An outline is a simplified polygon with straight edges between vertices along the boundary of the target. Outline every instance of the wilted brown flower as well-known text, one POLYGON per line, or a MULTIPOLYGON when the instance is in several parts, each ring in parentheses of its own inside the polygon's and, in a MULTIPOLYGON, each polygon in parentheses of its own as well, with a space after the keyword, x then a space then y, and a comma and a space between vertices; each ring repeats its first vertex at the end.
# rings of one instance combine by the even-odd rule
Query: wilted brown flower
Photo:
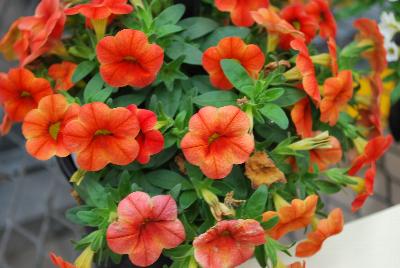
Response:
POLYGON ((256 188, 263 184, 270 185, 276 182, 286 182, 286 179, 284 173, 276 167, 274 163, 268 156, 264 151, 259 151, 254 153, 245 164, 245 175, 251 180, 253 188, 256 188))

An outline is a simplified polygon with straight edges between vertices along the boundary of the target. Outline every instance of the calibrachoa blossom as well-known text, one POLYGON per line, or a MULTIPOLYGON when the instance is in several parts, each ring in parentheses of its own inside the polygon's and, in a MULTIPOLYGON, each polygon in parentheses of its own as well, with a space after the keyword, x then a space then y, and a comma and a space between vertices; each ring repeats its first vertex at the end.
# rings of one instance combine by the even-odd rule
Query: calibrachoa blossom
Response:
POLYGON ((248 133, 250 126, 250 121, 246 114, 238 108, 234 106, 226 106, 218 109, 218 108, 208 106, 201 109, 190 119, 189 126, 189 131, 182 140, 181 147, 186 159, 192 164, 199 166, 205 175, 213 179, 220 179, 226 177, 231 171, 234 164, 239 164, 243 163, 247 160, 254 149, 254 137, 248 133))
POLYGON ((269 6, 269 0, 215 0, 215 5, 217 9, 221 11, 230 12, 232 21, 234 25, 238 26, 247 27, 252 26, 254 22, 253 18, 251 16, 251 12, 259 9, 260 8, 265 8, 269 6))
POLYGON ((195 259, 203 268, 214 268, 235 267, 243 263, 252 257, 256 246, 260 245, 265 243, 264 230, 258 222, 254 220, 249 219, 247 220, 227 220, 219 222, 205 233, 195 238, 193 243, 195 259))
POLYGON ((114 87, 121 87, 129 85, 133 87, 142 88, 151 84, 155 79, 163 63, 164 53, 162 48, 155 44, 150 44, 146 36, 143 32, 136 30, 126 29, 118 32, 115 36, 108 36, 102 39, 98 44, 96 50, 100 66, 100 73, 105 82, 114 87))
MULTIPOLYGON (((299 53, 296 59, 296 66, 297 72, 300 72, 302 77, 302 83, 304 91, 309 95, 316 104, 319 104, 321 98, 319 90, 318 83, 316 77, 315 68, 306 45, 303 40, 297 39, 290 43, 292 49, 299 51, 299 53)), ((290 73, 293 69, 289 71, 290 73)))
POLYGON ((0 41, 0 51, 4 54, 7 59, 19 59, 21 65, 25 65, 33 61, 42 55, 52 50, 56 50, 61 45, 60 40, 64 30, 64 26, 66 19, 63 8, 63 4, 58 0, 42 0, 36 9, 34 16, 24 17, 20 18, 12 24, 8 32, 0 41))
POLYGON ((330 166, 336 164, 340 162, 343 156, 343 153, 341 145, 337 138, 330 136, 329 139, 330 140, 331 148, 326 148, 314 149, 310 151, 310 161, 311 165, 310 168, 313 169, 312 165, 315 164, 319 167, 317 168, 322 171, 327 169, 330 166))
POLYGON ((248 45, 241 39, 237 37, 228 37, 222 39, 217 46, 208 48, 203 54, 202 63, 204 68, 209 74, 212 85, 223 90, 229 90, 233 88, 233 86, 225 75, 220 64, 223 59, 237 59, 247 71, 252 78, 256 79, 264 65, 265 59, 264 54, 258 46, 252 44, 248 45))
POLYGON ((335 39, 331 37, 329 37, 327 43, 330 57, 331 63, 331 69, 333 76, 337 76, 339 71, 338 60, 337 49, 337 45, 335 39))
POLYGON ((175 248, 185 240, 185 233, 184 226, 177 217, 177 207, 176 203, 172 197, 168 195, 160 195, 152 197, 143 192, 134 192, 123 199, 118 206, 118 220, 109 226, 107 232, 107 242, 110 249, 117 254, 128 254, 130 259, 133 264, 144 267, 153 264, 160 256, 163 249, 175 248))
POLYGON ((79 110, 79 106, 75 104, 69 106, 66 100, 62 95, 57 94, 43 97, 39 103, 38 108, 31 111, 25 116, 22 128, 23 134, 27 141, 26 144, 26 149, 29 154, 40 160, 47 160, 54 156, 64 157, 70 154, 70 151, 66 149, 63 139, 63 130, 68 122, 76 118, 79 110))
POLYGON ((319 24, 320 32, 320 36, 324 38, 329 38, 327 37, 335 38, 337 33, 337 28, 336 21, 332 13, 326 0, 311 0, 306 6, 306 12, 312 16, 316 19, 319 24))
POLYGON ((55 85, 54 89, 57 90, 67 90, 71 89, 74 85, 72 81, 72 77, 77 67, 77 64, 71 62, 65 61, 63 62, 58 64, 54 64, 49 67, 48 73, 51 78, 55 81, 55 85))
POLYGON ((164 138, 161 132, 155 129, 157 121, 157 117, 155 113, 149 110, 143 109, 138 109, 135 105, 131 105, 126 107, 133 113, 137 116, 139 123, 140 127, 140 131, 136 139, 139 144, 139 152, 136 160, 142 164, 146 164, 150 161, 150 157, 155 154, 159 153, 164 147, 164 138))
MULTIPOLYGON (((280 14, 281 18, 285 20, 291 24, 295 29, 300 31, 304 34, 305 40, 307 44, 311 42, 317 34, 318 28, 318 22, 314 18, 307 13, 305 9, 305 5, 301 4, 293 4, 287 6, 281 10, 280 14)), ((280 47, 286 50, 290 50, 290 42, 295 39, 292 35, 288 34, 284 34, 279 37, 280 41, 280 47)))
POLYGON ((11 125, 11 121, 18 122, 22 122, 27 113, 33 109, 37 108, 39 101, 44 97, 53 93, 49 82, 42 78, 36 78, 32 72, 24 68, 17 68, 9 70, 8 74, 0 73, 0 104, 4 107, 5 114, 3 121, 5 127, 0 134, 5 135, 10 129, 11 125))
POLYGON ((373 46, 363 53, 364 57, 369 61, 373 71, 378 74, 380 74, 386 69, 387 65, 386 50, 384 46, 384 38, 380 31, 377 23, 373 20, 366 18, 357 19, 354 23, 354 27, 358 29, 360 34, 356 37, 360 44, 361 45, 369 45, 373 46))
POLYGON ((61 257, 54 254, 55 253, 50 253, 50 258, 52 262, 56 267, 61 268, 76 268, 76 266, 66 261, 61 257))
POLYGON ((279 220, 277 224, 273 228, 266 231, 266 233, 272 238, 277 240, 289 233, 308 226, 311 222, 312 218, 315 213, 318 200, 318 196, 314 195, 310 195, 304 200, 296 199, 292 200, 291 204, 288 203, 280 197, 279 203, 281 201, 280 207, 277 208, 277 211, 268 211, 263 214, 263 221, 267 221, 277 216, 278 216, 279 220))
POLYGON ((340 72, 337 77, 332 77, 325 80, 324 85, 323 94, 323 98, 320 104, 321 117, 321 121, 324 122, 329 123, 330 126, 334 126, 338 120, 340 111, 347 105, 348 101, 352 98, 353 92, 353 85, 352 72, 348 70, 340 72))
POLYGON ((344 223, 343 218, 343 214, 341 209, 337 208, 332 211, 329 215, 327 219, 320 220, 317 225, 316 230, 312 232, 307 235, 307 240, 304 241, 298 244, 296 248, 296 257, 309 257, 313 255, 318 252, 321 248, 325 240, 330 237, 338 234, 342 231, 344 223))
POLYGON ((96 102, 82 106, 79 110, 77 119, 71 121, 64 127, 64 143, 68 151, 77 153, 77 162, 80 168, 87 171, 97 171, 103 168, 110 163, 118 165, 126 165, 134 161, 139 152, 139 146, 136 137, 138 135, 140 128, 137 116, 127 109, 121 107, 112 109, 103 103, 96 102))
POLYGON ((69 8, 65 10, 65 14, 70 15, 74 15, 79 13, 89 19, 94 20, 108 19, 113 14, 117 15, 130 14, 133 10, 133 6, 127 4, 128 0, 91 0, 89 3, 79 4, 73 7, 69 8))
POLYGON ((295 104, 291 112, 291 117, 296 128, 296 130, 297 134, 304 138, 310 137, 313 135, 312 126, 313 121, 312 120, 312 114, 310 102, 307 96, 301 100, 295 104))

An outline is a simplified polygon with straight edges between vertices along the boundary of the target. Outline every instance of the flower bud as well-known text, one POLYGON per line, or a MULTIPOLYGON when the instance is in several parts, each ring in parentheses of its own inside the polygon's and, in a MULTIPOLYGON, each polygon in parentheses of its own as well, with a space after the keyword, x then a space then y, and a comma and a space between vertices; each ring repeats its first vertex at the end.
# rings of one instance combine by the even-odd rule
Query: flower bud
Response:
POLYGON ((332 145, 330 139, 329 133, 330 132, 326 131, 321 133, 314 137, 308 138, 303 139, 297 142, 288 145, 288 149, 289 148, 296 151, 307 151, 315 149, 328 149, 332 148, 332 145))

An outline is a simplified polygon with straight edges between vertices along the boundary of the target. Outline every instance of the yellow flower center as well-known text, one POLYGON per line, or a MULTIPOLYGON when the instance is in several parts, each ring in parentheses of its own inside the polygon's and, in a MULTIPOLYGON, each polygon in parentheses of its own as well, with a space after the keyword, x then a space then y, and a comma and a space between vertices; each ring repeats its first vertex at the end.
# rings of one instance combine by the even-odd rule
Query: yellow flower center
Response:
POLYGON ((22 91, 20 95, 22 97, 29 97, 32 95, 30 93, 26 91, 22 91))
POLYGON ((214 142, 214 141, 220 137, 221 136, 217 133, 215 133, 209 137, 208 142, 210 144, 214 142))
POLYGON ((297 30, 300 30, 301 29, 301 25, 300 22, 296 21, 295 21, 293 22, 292 23, 293 27, 297 30))
POLYGON ((137 59, 135 57, 131 56, 126 56, 125 55, 124 60, 128 61, 132 63, 136 63, 137 61, 137 59))
POLYGON ((112 132, 108 130, 104 129, 99 129, 101 130, 98 130, 95 132, 95 136, 103 136, 112 134, 112 132))
POLYGON ((55 123, 51 125, 50 125, 49 129, 49 133, 51 137, 55 140, 57 140, 58 134, 60 130, 60 124, 61 126, 60 122, 57 122, 55 123))

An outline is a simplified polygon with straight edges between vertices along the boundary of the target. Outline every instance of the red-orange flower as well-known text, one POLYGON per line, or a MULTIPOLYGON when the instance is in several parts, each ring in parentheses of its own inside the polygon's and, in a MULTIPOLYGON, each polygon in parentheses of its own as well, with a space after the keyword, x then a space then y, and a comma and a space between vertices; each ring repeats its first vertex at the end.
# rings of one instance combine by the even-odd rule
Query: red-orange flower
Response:
POLYGON ((295 104, 291 112, 291 117, 296 128, 296 130, 297 134, 304 138, 311 137, 313 134, 312 128, 313 126, 311 105, 309 100, 307 96, 295 104))
POLYGON ((72 81, 72 77, 77 67, 77 64, 71 62, 65 61, 63 62, 58 64, 54 64, 49 67, 48 73, 51 78, 55 81, 55 90, 67 90, 71 89, 74 85, 72 81))
POLYGON ((340 142, 335 137, 331 136, 329 137, 332 148, 315 149, 311 150, 310 153, 310 162, 311 164, 310 169, 313 169, 312 165, 315 164, 317 165, 320 171, 326 170, 331 165, 339 163, 341 161, 343 154, 342 148, 340 142))
POLYGON ((22 66, 28 64, 42 55, 50 51, 59 45, 61 36, 62 36, 66 19, 63 8, 63 4, 58 0, 42 0, 37 7, 34 16, 24 17, 20 18, 12 24, 8 32, 0 42, 0 51, 4 54, 7 59, 14 59, 18 58, 22 66))
POLYGON ((320 30, 320 36, 324 38, 329 38, 327 37, 335 38, 337 33, 337 25, 334 17, 330 9, 328 2, 325 0, 311 0, 306 6, 306 12, 312 16, 318 21, 320 30))
POLYGON ((352 98, 353 92, 353 85, 352 72, 348 70, 339 72, 338 76, 329 78, 325 80, 323 92, 324 96, 320 104, 321 117, 321 121, 324 122, 329 123, 330 126, 333 126, 337 123, 341 109, 345 107, 350 99, 352 98))
POLYGON ((109 248, 114 252, 118 254, 128 254, 132 263, 139 266, 149 266, 155 262, 160 256, 163 249, 168 249, 175 248, 185 240, 185 233, 184 226, 177 217, 177 206, 175 201, 170 195, 159 195, 151 198, 147 193, 141 192, 134 192, 129 195, 120 202, 118 206, 118 221, 111 224, 108 228, 106 237, 109 248))
POLYGON ((331 37, 329 37, 327 43, 330 57, 331 61, 331 69, 333 76, 337 76, 339 71, 338 63, 337 46, 335 39, 331 37))
POLYGON ((70 151, 66 149, 63 140, 63 131, 66 124, 70 121, 76 118, 79 108, 78 104, 69 106, 66 100, 62 95, 57 94, 44 97, 40 101, 37 109, 30 111, 25 117, 22 128, 23 135, 27 139, 26 146, 27 152, 39 160, 47 160, 54 156, 64 157, 70 154, 70 151))
POLYGON ((140 131, 136 139, 139 145, 139 152, 136 160, 142 164, 147 164, 150 160, 151 156, 158 153, 163 149, 164 145, 164 138, 161 132, 155 129, 157 121, 157 117, 155 113, 149 110, 143 109, 138 109, 135 104, 130 106, 126 107, 137 116, 139 123, 140 127, 140 131))
POLYGON ((384 45, 384 38, 379 29, 377 22, 374 20, 366 18, 359 18, 354 23, 354 27, 358 29, 359 33, 357 39, 361 44, 372 45, 373 47, 364 52, 363 56, 370 62, 371 66, 375 73, 380 74, 386 69, 388 64, 387 62, 386 51, 384 45))
POLYGON ((256 246, 260 245, 265 243, 264 231, 260 224, 256 221, 251 219, 245 220, 227 220, 219 222, 205 233, 195 238, 193 243, 195 259, 203 268, 213 268, 236 267, 243 263, 252 257, 256 246))
POLYGON ((119 165, 126 165, 134 161, 138 154, 139 150, 139 146, 135 138, 138 134, 140 129, 137 117, 127 109, 121 107, 112 109, 103 103, 96 102, 82 106, 79 111, 77 119, 73 120, 66 125, 64 129, 64 144, 68 150, 77 153, 77 163, 83 170, 92 171, 97 171, 103 168, 109 163, 119 165))
POLYGON ((299 243, 296 248, 296 257, 309 257, 313 255, 318 252, 321 248, 325 240, 330 237, 338 234, 342 231, 344 223, 342 210, 338 208, 332 211, 329 215, 327 219, 320 220, 315 231, 312 232, 307 235, 307 240, 299 243))
POLYGON ((293 263, 286 267, 291 268, 306 268, 306 266, 305 262, 301 263, 302 262, 297 262, 293 263))
POLYGON ((357 185, 351 185, 350 187, 355 189, 357 193, 357 195, 353 201, 351 205, 352 207, 352 211, 355 212, 362 208, 368 198, 374 194, 374 188, 376 172, 376 164, 372 163, 370 168, 365 172, 365 179, 358 178, 359 180, 357 185))
POLYGON ((234 164, 241 164, 247 161, 254 148, 254 137, 248 133, 250 126, 250 121, 246 114, 238 108, 234 106, 226 106, 218 109, 218 108, 208 106, 201 109, 190 119, 189 126, 189 131, 182 140, 181 147, 186 158, 191 164, 199 166, 203 173, 210 178, 215 179, 220 179, 226 177, 231 171, 234 164))
POLYGON ((142 88, 151 84, 155 79, 163 63, 164 55, 163 49, 157 45, 148 43, 148 39, 144 33, 137 30, 126 29, 118 32, 115 36, 108 36, 104 38, 98 43, 96 51, 100 64, 100 73, 105 82, 114 87, 121 87, 129 85, 133 87, 142 88))
POLYGON ((302 84, 305 91, 312 99, 317 105, 321 99, 317 79, 316 77, 314 65, 311 58, 307 47, 304 41, 299 39, 294 39, 290 44, 293 49, 299 51, 299 53, 296 59, 296 67, 300 72, 302 76, 302 84))
POLYGON ((231 17, 233 24, 237 26, 248 27, 253 25, 254 21, 251 15, 251 11, 255 11, 261 8, 265 8, 269 6, 269 0, 215 0, 215 5, 219 11, 231 12, 231 17))
POLYGON ((18 122, 22 122, 26 114, 33 109, 35 109, 42 98, 53 93, 49 82, 42 78, 36 78, 33 73, 26 69, 22 68, 16 68, 10 70, 8 74, 0 73, 0 104, 4 107, 5 115, 3 119, 3 130, 7 131, 0 134, 5 135, 11 126, 11 121, 18 122))
POLYGON ((77 268, 76 266, 64 260, 63 259, 62 257, 58 256, 57 257, 54 253, 50 253, 50 258, 53 264, 59 268, 77 268))
POLYGON ((263 221, 268 221, 277 216, 278 216, 279 220, 277 224, 273 228, 266 231, 267 234, 274 239, 277 240, 279 239, 288 233, 295 231, 302 228, 306 228, 311 222, 313 216, 314 216, 318 200, 318 195, 310 195, 304 200, 296 199, 292 200, 291 204, 284 202, 286 203, 277 210, 279 211, 268 211, 263 214, 263 221))
MULTIPOLYGON (((293 4, 289 5, 282 9, 280 14, 281 18, 285 20, 291 24, 295 29, 300 31, 304 34, 305 40, 307 44, 311 42, 316 35, 318 28, 318 24, 316 20, 305 11, 305 6, 302 4, 293 4)), ((284 34, 279 37, 280 39, 280 46, 282 49, 289 50, 290 48, 290 42, 295 39, 292 35, 288 34, 284 34)))
POLYGON ((133 11, 133 6, 127 4, 128 0, 92 0, 88 3, 80 4, 65 10, 65 14, 70 15, 74 15, 79 13, 87 18, 95 20, 105 19, 109 18, 113 14, 117 15, 128 14, 133 11))
POLYGON ((233 88, 233 86, 229 81, 225 75, 220 64, 223 59, 237 59, 247 71, 251 77, 256 78, 263 67, 265 62, 265 57, 261 50, 258 46, 252 44, 246 45, 244 41, 237 37, 227 37, 220 41, 217 46, 208 48, 203 55, 202 61, 204 69, 209 73, 212 85, 223 90, 229 90, 233 88))

